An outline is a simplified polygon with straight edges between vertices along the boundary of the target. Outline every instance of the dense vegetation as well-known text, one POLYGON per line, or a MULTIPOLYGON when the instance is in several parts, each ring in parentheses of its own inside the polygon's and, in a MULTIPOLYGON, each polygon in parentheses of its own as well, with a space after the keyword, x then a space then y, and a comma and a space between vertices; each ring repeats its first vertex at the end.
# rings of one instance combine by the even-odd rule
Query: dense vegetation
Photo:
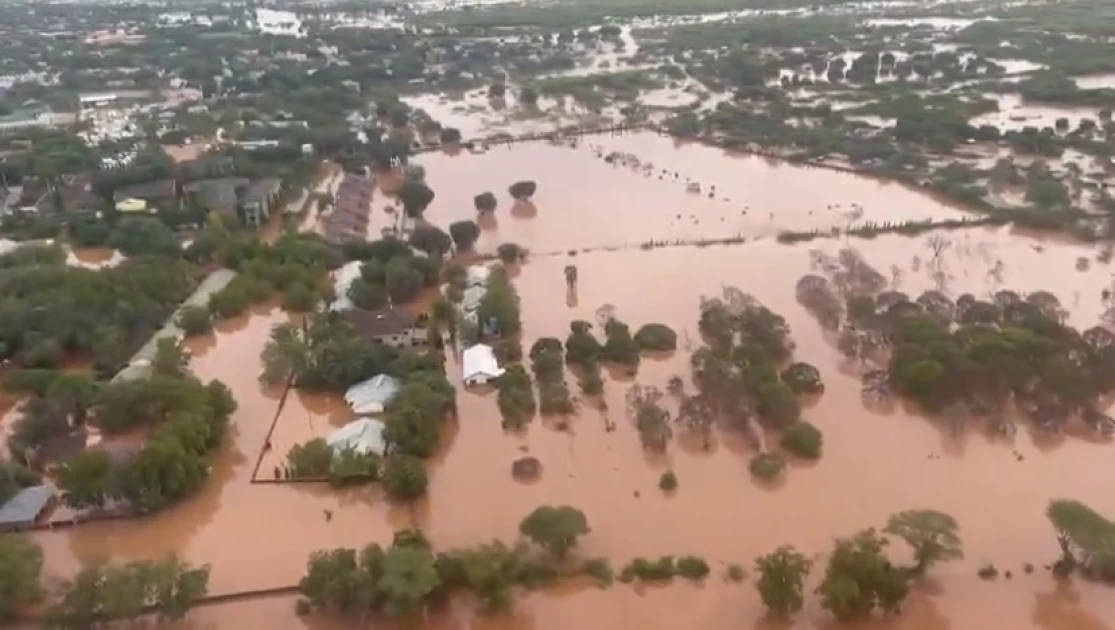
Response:
POLYGON ((958 430, 970 419, 988 417, 999 432, 1011 433, 1015 430, 1005 411, 1010 402, 1044 430, 1060 432, 1071 418, 1077 417, 1095 432, 1109 436, 1115 429, 1115 424, 1103 411, 1101 398, 1115 387, 1115 336, 1102 325, 1080 332, 1065 323, 1065 313, 1056 297, 1043 290, 1024 296, 1009 290, 1000 290, 986 301, 965 293, 955 301, 938 291, 927 291, 916 298, 886 288, 884 277, 852 250, 845 250, 836 258, 821 261, 831 276, 807 275, 797 282, 798 299, 829 329, 837 333, 839 350, 850 360, 864 366, 863 395, 869 401, 877 401, 893 394, 905 397, 948 420, 958 430))

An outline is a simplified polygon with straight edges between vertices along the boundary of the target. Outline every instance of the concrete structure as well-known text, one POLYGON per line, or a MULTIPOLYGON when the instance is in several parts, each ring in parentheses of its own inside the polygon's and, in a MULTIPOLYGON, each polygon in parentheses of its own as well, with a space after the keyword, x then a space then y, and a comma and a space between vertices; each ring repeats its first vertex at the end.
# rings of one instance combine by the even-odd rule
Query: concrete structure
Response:
POLYGON ((505 371, 499 364, 491 347, 483 344, 477 344, 466 349, 462 355, 462 381, 468 386, 486 384, 502 375, 505 371))
POLYGON ((151 362, 155 356, 159 341, 168 338, 179 340, 184 337, 184 333, 176 324, 179 313, 186 306, 207 307, 211 295, 227 286, 238 273, 228 269, 218 269, 210 274, 171 316, 161 329, 134 355, 127 365, 112 378, 111 382, 140 379, 149 377, 152 371, 151 362))
POLYGON ((53 502, 57 493, 53 486, 46 484, 42 485, 24 488, 0 507, 0 531, 22 531, 31 528, 39 517, 53 502))
POLYGON ((172 179, 166 178, 142 184, 118 188, 114 192, 114 202, 118 203, 125 200, 140 199, 146 202, 149 206, 153 206, 177 204, 178 192, 176 182, 172 179))
POLYGON ((395 348, 403 348, 423 346, 429 342, 426 329, 418 325, 414 316, 404 309, 392 306, 388 306, 374 311, 359 309, 352 309, 344 313, 345 318, 361 336, 395 348))

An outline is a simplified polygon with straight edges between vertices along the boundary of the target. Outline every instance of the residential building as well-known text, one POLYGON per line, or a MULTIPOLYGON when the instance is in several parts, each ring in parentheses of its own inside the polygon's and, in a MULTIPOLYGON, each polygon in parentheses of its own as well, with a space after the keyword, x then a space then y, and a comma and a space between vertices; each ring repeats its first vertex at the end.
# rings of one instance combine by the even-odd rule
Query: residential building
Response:
POLYGON ((214 212, 223 217, 230 220, 240 221, 240 197, 250 184, 248 179, 236 177, 226 177, 228 178, 208 179, 192 182, 183 186, 183 193, 188 203, 196 203, 203 207, 210 212, 214 212))
POLYGON ((118 188, 114 192, 114 203, 119 203, 126 200, 136 199, 145 201, 150 206, 154 207, 176 205, 178 201, 178 189, 175 180, 166 178, 142 184, 118 188))
POLYGON ((0 507, 0 531, 7 532, 29 530, 37 520, 54 502, 57 492, 53 486, 45 484, 43 485, 24 488, 0 507))
POLYGON ((477 344, 466 349, 462 355, 462 379, 465 385, 469 386, 486 384, 502 375, 506 371, 501 368, 493 350, 490 346, 483 344, 477 344))
POLYGON ((258 227, 267 221, 279 200, 282 182, 277 178, 264 178, 251 182, 244 192, 241 201, 241 207, 244 223, 250 225, 258 227))
POLYGON ((375 310, 351 309, 342 315, 356 331, 361 336, 395 348, 404 348, 428 345, 428 334, 424 326, 416 318, 403 308, 392 306, 388 306, 375 310))

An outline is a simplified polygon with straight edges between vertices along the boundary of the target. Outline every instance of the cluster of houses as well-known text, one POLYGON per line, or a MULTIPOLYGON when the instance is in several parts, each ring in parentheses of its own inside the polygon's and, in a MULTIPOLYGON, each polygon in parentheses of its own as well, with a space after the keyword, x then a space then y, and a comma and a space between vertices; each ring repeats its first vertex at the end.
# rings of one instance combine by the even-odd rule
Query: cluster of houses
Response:
POLYGON ((333 208, 321 221, 324 236, 330 243, 340 243, 351 240, 364 240, 367 233, 374 181, 370 176, 346 172, 334 194, 333 208))

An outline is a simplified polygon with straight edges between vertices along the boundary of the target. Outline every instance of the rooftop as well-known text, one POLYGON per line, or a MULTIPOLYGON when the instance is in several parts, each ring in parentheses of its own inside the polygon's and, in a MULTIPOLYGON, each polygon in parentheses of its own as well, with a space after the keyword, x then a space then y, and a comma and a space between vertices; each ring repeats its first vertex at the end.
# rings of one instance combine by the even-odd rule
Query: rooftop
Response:
POLYGON ((404 309, 392 306, 388 306, 383 308, 372 311, 360 309, 353 309, 345 312, 344 317, 356 330, 361 335, 367 337, 376 337, 386 335, 398 334, 415 327, 415 318, 404 309))
POLYGON ((54 486, 44 484, 23 489, 3 505, 0 509, 0 529, 9 528, 25 527, 31 525, 47 506, 56 494, 54 486))

